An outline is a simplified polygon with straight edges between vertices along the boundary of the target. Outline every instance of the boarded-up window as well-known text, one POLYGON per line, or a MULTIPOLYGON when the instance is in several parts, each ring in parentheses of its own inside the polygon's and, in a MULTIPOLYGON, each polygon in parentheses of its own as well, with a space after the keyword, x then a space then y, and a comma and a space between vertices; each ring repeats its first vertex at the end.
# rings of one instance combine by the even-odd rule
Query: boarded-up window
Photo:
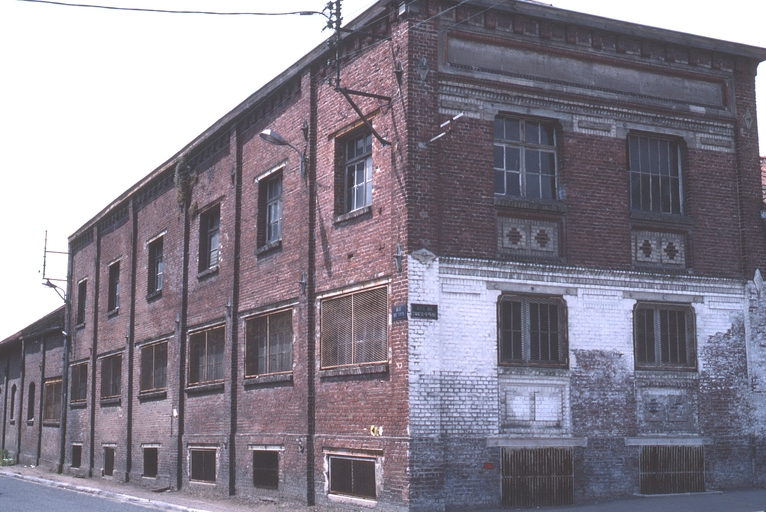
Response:
POLYGON ((158 468, 158 447, 143 447, 143 476, 146 477, 153 478, 157 476, 158 468))
POLYGON ((72 365, 71 376, 71 402, 85 402, 87 395, 88 373, 88 367, 87 363, 72 365))
POLYGON ((71 461, 71 468, 80 468, 81 464, 82 454, 82 445, 77 444, 73 444, 71 448, 72 448, 71 461))
POLYGON ((101 362, 101 398, 119 397, 121 393, 121 375, 122 355, 118 354, 110 357, 103 358, 101 362))
POLYGON ((49 380, 44 383, 44 393, 43 422, 53 422, 57 423, 60 421, 61 409, 62 383, 62 379, 58 378, 49 380))
POLYGON ((104 447, 104 461, 103 472, 104 476, 113 476, 114 471, 115 455, 115 449, 112 447, 104 447))
POLYGON ((573 457, 571 448, 532 448, 528 449, 504 449, 502 465, 503 478, 502 487, 502 507, 521 508, 568 505, 573 503, 573 457))
POLYGON ((321 301, 321 368, 329 368, 338 366, 387 361, 387 289, 383 287, 321 301))
POLYGON ((330 462, 330 493, 366 498, 376 499, 375 459, 331 456, 329 460, 330 462))
POLYGON ((640 452, 640 493, 645 494, 671 494, 697 492, 705 492, 704 446, 643 446, 640 452))
POLYGON ((279 485, 279 452, 272 450, 253 450, 253 485, 256 487, 270 489, 278 489, 279 485))
POLYGON ((292 370, 292 343, 293 339, 292 320, 292 310, 288 310, 258 317, 248 320, 246 326, 246 366, 245 370, 246 376, 252 376, 271 373, 288 372, 292 370))
POLYGON ((190 336, 189 357, 189 384, 196 384, 221 380, 224 378, 223 364, 224 348, 224 339, 225 327, 219 327, 194 334, 190 336))
POLYGON ((216 449, 191 449, 191 480, 206 482, 216 482, 216 449))

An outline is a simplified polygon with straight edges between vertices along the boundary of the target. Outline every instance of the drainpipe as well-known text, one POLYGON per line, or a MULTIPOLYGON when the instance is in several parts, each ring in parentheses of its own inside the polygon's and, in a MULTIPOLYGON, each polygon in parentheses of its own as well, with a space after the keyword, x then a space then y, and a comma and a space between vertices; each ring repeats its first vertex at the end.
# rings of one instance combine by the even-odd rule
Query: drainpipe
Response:
POLYGON ((189 210, 190 202, 188 194, 186 199, 182 202, 184 221, 183 241, 182 284, 181 310, 177 318, 177 330, 179 353, 179 368, 178 409, 177 450, 176 486, 177 490, 181 490, 183 481, 184 427, 185 386, 186 370, 186 335, 188 300, 189 264, 190 228, 190 221, 189 210))
POLYGON ((98 226, 94 226, 96 233, 95 239, 96 247, 94 290, 93 311, 93 339, 91 347, 90 376, 91 397, 90 404, 89 463, 88 477, 92 477, 94 468, 95 432, 96 383, 98 344, 98 322, 100 274, 101 248, 101 234, 98 226))
POLYGON ((26 373, 25 369, 26 359, 26 340, 22 335, 21 342, 22 342, 21 349, 20 383, 19 396, 19 404, 18 408, 19 413, 16 424, 17 426, 16 455, 16 463, 20 463, 21 441, 21 437, 22 425, 24 422, 22 411, 23 411, 25 379, 26 373))
POLYGON ((230 147, 235 147, 235 165, 233 178, 235 190, 235 209, 233 278, 232 301, 231 306, 228 310, 230 325, 231 345, 231 365, 230 390, 231 396, 230 419, 229 456, 230 460, 229 469, 229 494, 233 496, 236 492, 236 451, 238 379, 238 334, 239 330, 238 311, 240 288, 241 215, 242 177, 242 153, 239 141, 237 124, 231 131, 230 147))
POLYGON ((38 403, 37 422, 37 442, 35 462, 35 466, 39 466, 41 455, 41 443, 43 420, 43 414, 45 387, 46 361, 46 352, 47 338, 46 334, 42 334, 40 339, 41 349, 40 380, 40 390, 38 403))
POLYGON ((317 116, 317 89, 321 81, 318 70, 312 68, 310 78, 310 127, 308 145, 309 152, 307 170, 308 214, 308 237, 306 305, 307 324, 306 328, 307 362, 307 439, 306 447, 307 467, 307 504, 311 506, 315 505, 315 451, 316 407, 315 400, 316 386, 315 382, 316 374, 316 346, 315 342, 316 318, 315 262, 316 254, 316 160, 315 156, 317 116))
POLYGON ((130 298, 128 328, 126 335, 126 339, 128 355, 128 363, 127 374, 128 382, 127 386, 126 437, 126 468, 125 481, 129 482, 132 469, 133 429, 133 394, 134 360, 134 341, 136 290, 137 254, 138 221, 136 211, 135 195, 133 199, 130 203, 130 211, 132 219, 131 247, 130 298))
POLYGON ((68 400, 68 390, 69 362, 71 338, 70 329, 72 286, 73 264, 73 251, 70 244, 68 254, 67 277, 67 290, 65 306, 64 329, 64 347, 62 358, 62 396, 60 416, 60 432, 59 461, 57 469, 57 473, 63 473, 65 465, 67 424, 68 400))
POLYGON ((10 352, 6 354, 6 366, 4 376, 4 380, 3 389, 5 390, 3 407, 3 413, 2 436, 2 444, 0 447, 2 450, 6 449, 6 435, 7 417, 8 397, 7 399, 8 391, 8 375, 10 367, 10 352))

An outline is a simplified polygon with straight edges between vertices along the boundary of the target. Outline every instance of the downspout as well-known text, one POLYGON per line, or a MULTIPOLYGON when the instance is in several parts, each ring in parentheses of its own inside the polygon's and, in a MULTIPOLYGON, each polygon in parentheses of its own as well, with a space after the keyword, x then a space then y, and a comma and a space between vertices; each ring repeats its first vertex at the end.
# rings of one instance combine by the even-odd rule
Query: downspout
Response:
POLYGON ((3 450, 6 449, 6 436, 7 416, 8 398, 7 400, 8 390, 8 375, 10 368, 10 353, 6 353, 6 366, 4 376, 4 380, 3 389, 5 390, 5 394, 3 396, 4 400, 3 409, 3 415, 2 438, 2 445, 0 446, 3 450))
POLYGON ((96 235, 96 248, 94 288, 93 315, 93 339, 91 348, 90 377, 91 383, 90 405, 89 462, 89 476, 93 477, 94 463, 95 437, 95 421, 97 357, 98 339, 98 322, 99 300, 101 245, 101 235, 99 227, 95 225, 96 235))
POLYGON ((126 334, 126 339, 128 354, 128 375, 126 433, 126 466, 125 481, 129 482, 132 469, 132 451, 133 445, 132 441, 133 413, 133 387, 134 365, 134 341, 136 290, 137 254, 138 221, 137 217, 135 195, 130 204, 132 220, 131 245, 130 301, 128 330, 126 334))
POLYGON ((234 175, 232 176, 235 193, 234 258, 233 266, 234 274, 231 306, 228 310, 230 325, 231 345, 231 392, 229 454, 230 461, 229 474, 229 494, 233 496, 236 492, 236 442, 238 410, 238 335, 239 329, 238 310, 240 290, 241 215, 242 177, 242 151, 239 141, 237 124, 236 123, 231 131, 231 135, 234 140, 229 142, 235 149, 235 167, 232 171, 234 175))
POLYGON ((40 390, 38 403, 37 422, 37 442, 35 462, 35 466, 39 466, 41 455, 41 443, 43 420, 44 394, 45 396, 46 353, 47 337, 45 333, 43 333, 40 340, 42 354, 41 354, 40 377, 40 390))
POLYGON ((21 349, 20 385, 19 394, 19 402, 18 409, 19 413, 16 421, 17 426, 16 459, 16 463, 20 463, 21 439, 22 424, 24 423, 23 412, 25 379, 26 373, 25 369, 26 357, 26 340, 22 335, 21 342, 22 342, 21 349))
MULTIPOLYGON (((186 194, 181 204, 184 218, 182 276, 182 288, 181 309, 177 319, 177 329, 179 353, 179 374, 177 449, 176 490, 182 489, 184 451, 183 446, 184 424, 185 388, 186 366, 186 335, 188 300, 190 225, 189 207, 190 203, 190 194, 186 194)), ((180 166, 185 165, 183 158, 178 164, 176 171, 178 176, 180 166)), ((176 182, 176 187, 180 186, 176 182)))
POLYGON ((316 327, 315 278, 316 239, 315 235, 316 225, 316 161, 315 154, 317 117, 317 89, 321 80, 317 69, 312 69, 310 77, 310 112, 308 149, 307 182, 308 204, 308 238, 306 304, 307 323, 306 330, 307 362, 307 430, 306 455, 307 461, 307 504, 311 506, 315 505, 315 442, 316 420, 315 400, 316 386, 315 382, 316 374, 316 358, 315 331, 316 327))
POLYGON ((71 300, 72 294, 73 252, 71 244, 68 253, 67 278, 67 290, 65 306, 64 329, 64 348, 62 358, 62 396, 60 416, 60 434, 59 461, 57 469, 57 473, 63 473, 65 465, 67 424, 68 400, 68 387, 70 345, 71 341, 70 330, 71 300))

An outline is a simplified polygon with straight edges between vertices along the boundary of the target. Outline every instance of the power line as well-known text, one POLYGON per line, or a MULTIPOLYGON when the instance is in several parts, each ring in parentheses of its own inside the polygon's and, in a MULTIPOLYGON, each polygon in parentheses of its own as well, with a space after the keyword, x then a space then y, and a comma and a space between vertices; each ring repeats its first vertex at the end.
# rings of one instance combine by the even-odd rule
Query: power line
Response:
POLYGON ((205 11, 183 10, 171 10, 124 7, 87 4, 81 4, 60 2, 49 0, 16 0, 23 2, 46 4, 53 5, 70 7, 91 8, 107 10, 143 12, 177 14, 198 14, 211 15, 234 16, 274 16, 297 15, 313 15, 318 14, 327 17, 324 12, 316 11, 304 11, 282 12, 272 13, 274 12, 227 12, 205 11))

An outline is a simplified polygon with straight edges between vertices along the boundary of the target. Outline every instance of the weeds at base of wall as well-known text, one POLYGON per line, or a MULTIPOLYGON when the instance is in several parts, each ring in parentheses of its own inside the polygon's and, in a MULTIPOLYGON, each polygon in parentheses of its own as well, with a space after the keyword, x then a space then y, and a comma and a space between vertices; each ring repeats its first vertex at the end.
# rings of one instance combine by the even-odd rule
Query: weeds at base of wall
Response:
POLYGON ((0 466, 10 466, 15 464, 15 460, 9 455, 8 451, 3 449, 4 450, 0 450, 0 466))

